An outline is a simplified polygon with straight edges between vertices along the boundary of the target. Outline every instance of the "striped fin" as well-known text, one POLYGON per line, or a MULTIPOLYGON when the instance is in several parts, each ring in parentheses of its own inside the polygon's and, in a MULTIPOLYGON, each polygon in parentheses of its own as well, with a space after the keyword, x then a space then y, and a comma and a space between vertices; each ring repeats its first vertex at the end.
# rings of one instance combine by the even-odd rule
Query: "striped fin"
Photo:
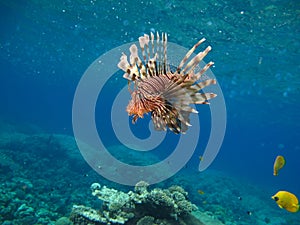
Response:
POLYGON ((162 74, 166 74, 168 72, 167 67, 167 35, 166 33, 162 33, 161 40, 160 42, 160 37, 158 33, 157 34, 157 45, 156 49, 157 59, 158 75, 162 74))
POLYGON ((159 76, 165 74, 170 70, 167 64, 167 34, 162 32, 161 38, 158 32, 156 34, 156 42, 155 40, 155 36, 152 32, 150 35, 144 34, 144 36, 139 37, 139 43, 141 50, 143 61, 139 58, 138 53, 138 49, 135 44, 131 45, 130 50, 129 48, 130 52, 129 63, 127 57, 123 52, 119 62, 118 67, 126 73, 122 76, 129 81, 142 80, 152 76, 159 76), (151 52, 149 45, 151 42, 151 52))
POLYGON ((118 67, 124 71, 125 72, 126 72, 128 67, 130 67, 130 65, 127 59, 127 55, 123 53, 122 54, 122 55, 120 59, 120 62, 118 63, 118 67))
POLYGON ((211 46, 208 46, 204 51, 197 54, 185 67, 182 71, 183 74, 188 73, 189 70, 192 70, 193 71, 195 67, 196 66, 200 63, 199 62, 203 60, 203 59, 208 53, 211 49, 211 46))
POLYGON ((160 37, 158 32, 157 31, 156 38, 157 38, 156 45, 155 53, 157 56, 157 61, 160 61, 160 56, 161 58, 160 53, 161 53, 160 42, 160 37))
POLYGON ((182 60, 179 65, 176 71, 179 73, 181 73, 181 70, 183 66, 187 61, 188 59, 198 46, 206 40, 207 39, 203 38, 195 44, 188 52, 182 60))
POLYGON ((195 79, 198 80, 199 80, 202 75, 203 74, 212 66, 214 65, 214 62, 210 61, 212 62, 210 62, 204 66, 202 70, 194 75, 195 79))
POLYGON ((165 131, 167 130, 166 125, 167 125, 163 118, 159 116, 158 117, 157 111, 156 113, 155 111, 151 113, 151 117, 154 125, 155 130, 161 131, 165 131))
POLYGON ((131 81, 132 80, 134 81, 138 75, 138 73, 137 69, 130 65, 128 61, 127 56, 126 54, 122 53, 122 55, 120 59, 120 62, 118 63, 118 67, 124 71, 126 73, 122 76, 126 79, 131 81))
POLYGON ((152 51, 152 55, 153 57, 155 53, 154 48, 154 34, 152 32, 150 33, 151 39, 152 51))
POLYGON ((150 58, 149 45, 148 46, 149 42, 149 36, 145 34, 144 35, 144 36, 139 37, 139 43, 142 51, 143 59, 144 57, 144 62, 148 61, 147 60, 147 58, 145 52, 145 48, 146 46, 146 50, 148 58, 148 59, 150 58))
POLYGON ((143 79, 147 76, 146 69, 138 55, 138 50, 136 45, 131 45, 130 50, 130 64, 128 61, 127 55, 123 53, 118 64, 118 67, 124 71, 126 73, 122 76, 126 79, 131 81, 135 81, 137 79, 143 79))
POLYGON ((163 66, 162 64, 163 69, 162 73, 165 74, 167 73, 167 35, 168 34, 164 33, 162 38, 163 40, 163 66))
MULTIPOLYGON (((130 51, 130 63, 128 62, 127 55, 123 53, 118 64, 118 67, 124 71, 125 72, 127 72, 122 76, 126 79, 131 81, 135 81, 137 79, 143 79, 147 78, 148 74, 147 75, 147 70, 145 66, 141 60, 138 55, 138 49, 136 45, 134 44, 132 45, 131 45, 129 49, 130 51)), ((142 51, 144 55, 144 51, 142 49, 142 51)))
POLYGON ((130 49, 129 49, 131 54, 130 55, 130 64, 136 67, 135 69, 138 69, 139 78, 144 79, 148 76, 147 75, 146 69, 138 55, 138 50, 136 45, 131 45, 130 49))
POLYGON ((150 53, 149 44, 150 40, 149 35, 145 34, 144 35, 144 36, 139 37, 139 43, 141 48, 144 61, 144 65, 146 65, 146 76, 154 76, 156 73, 155 65, 156 57, 154 54, 153 46, 153 42, 154 38, 152 32, 151 35, 152 53, 152 59, 150 53))
POLYGON ((156 43, 155 40, 155 35, 152 33, 150 34, 151 38, 152 55, 151 57, 153 58, 148 58, 148 61, 146 62, 147 68, 151 68, 150 75, 154 76, 158 76, 162 74, 166 74, 167 70, 167 35, 166 33, 162 33, 161 38, 158 32, 156 34, 156 43))
POLYGON ((213 98, 217 96, 216 94, 212 93, 194 93, 196 94, 192 96, 193 100, 193 103, 196 104, 210 104, 206 101, 213 98))
POLYGON ((172 131, 177 134, 179 134, 181 131, 181 124, 182 124, 178 117, 178 113, 174 106, 167 104, 166 103, 164 112, 160 114, 160 115, 164 121, 171 131, 172 131))
POLYGON ((197 92, 199 91, 207 86, 211 85, 212 84, 216 84, 216 80, 214 79, 209 79, 207 80, 206 80, 202 82, 197 83, 193 85, 189 88, 188 89, 195 91, 193 92, 197 92))
POLYGON ((189 118, 190 110, 184 111, 181 110, 180 112, 176 109, 175 105, 170 104, 166 101, 162 108, 156 110, 151 113, 152 119, 156 130, 166 130, 166 126, 172 131, 176 134, 183 133, 185 133, 189 126, 191 126, 189 118))

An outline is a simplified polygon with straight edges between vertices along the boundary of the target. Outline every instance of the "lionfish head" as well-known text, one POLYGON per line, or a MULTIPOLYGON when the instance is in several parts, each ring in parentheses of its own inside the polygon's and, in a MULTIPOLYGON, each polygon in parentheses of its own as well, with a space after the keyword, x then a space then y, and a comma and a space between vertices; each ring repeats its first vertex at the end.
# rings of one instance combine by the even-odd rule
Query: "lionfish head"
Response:
POLYGON ((135 121, 134 119, 134 123, 136 121, 138 117, 143 118, 143 115, 146 113, 148 113, 144 108, 140 106, 141 105, 136 102, 137 101, 130 100, 130 101, 127 107, 126 106, 126 111, 127 111, 129 116, 134 115, 135 121))
POLYGON ((126 109, 129 115, 133 115, 133 123, 134 121, 135 123, 138 118, 138 117, 143 118, 143 115, 150 112, 150 113, 154 110, 160 105, 162 100, 160 97, 153 94, 149 95, 142 90, 136 90, 131 93, 131 95, 132 99, 130 101, 126 109))
POLYGON ((134 117, 133 122, 137 122, 136 121, 138 117, 143 118, 143 116, 144 114, 149 112, 150 111, 146 109, 143 103, 144 99, 145 100, 141 93, 137 93, 135 90, 131 95, 132 98, 129 103, 126 109, 129 115, 133 115, 134 117))
POLYGON ((124 71, 124 78, 134 83, 134 89, 131 93, 131 99, 126 109, 129 115, 133 115, 133 123, 140 117, 142 118, 145 113, 150 113, 156 130, 166 130, 167 127, 176 134, 186 132, 189 126, 191 126, 189 117, 190 113, 198 113, 195 109, 190 106, 193 104, 209 104, 208 100, 217 96, 212 93, 206 93, 200 90, 209 85, 215 84, 216 80, 212 79, 200 80, 202 75, 213 65, 213 61, 206 64, 199 72, 195 72, 196 67, 208 53, 211 49, 210 45, 202 52, 199 53, 188 62, 189 58, 195 50, 206 39, 202 39, 190 49, 180 63, 175 72, 170 72, 170 67, 167 62, 167 36, 164 32, 160 38, 158 32, 156 42, 152 33, 149 38, 148 34, 139 38, 139 43, 143 57, 143 61, 139 58, 137 45, 133 44, 130 48, 130 59, 128 63, 127 57, 123 52, 118 67, 124 71))

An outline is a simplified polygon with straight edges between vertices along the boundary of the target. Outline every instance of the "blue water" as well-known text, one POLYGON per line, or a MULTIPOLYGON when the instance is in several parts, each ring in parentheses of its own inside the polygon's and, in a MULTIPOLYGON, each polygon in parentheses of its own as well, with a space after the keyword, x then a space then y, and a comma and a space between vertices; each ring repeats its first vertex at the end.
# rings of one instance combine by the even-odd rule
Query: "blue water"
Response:
MULTIPOLYGON (((139 36, 152 31, 165 32, 169 34, 168 40, 187 48, 203 37, 207 38, 206 45, 211 45, 213 49, 205 60, 212 60, 216 63, 212 70, 223 92, 226 104, 227 116, 227 126, 225 138, 219 153, 209 168, 202 175, 197 173, 200 156, 203 152, 209 136, 210 122, 209 109, 205 106, 196 107, 200 111, 201 129, 201 137, 195 153, 182 172, 187 182, 183 185, 192 193, 194 184, 198 187, 201 176, 208 177, 211 171, 221 172, 237 182, 260 188, 266 192, 265 198, 269 201, 270 197, 279 190, 287 190, 300 197, 299 165, 300 153, 300 105, 299 53, 300 45, 300 2, 295 0, 245 1, 230 0, 198 1, 193 2, 174 0, 166 2, 154 1, 54 1, 0 1, 1 28, 0 45, 0 110, 1 132, 16 135, 20 133, 37 135, 46 133, 73 136, 72 119, 72 107, 74 95, 77 85, 89 65, 101 55, 118 46, 138 40, 139 36), (276 155, 284 155, 287 162, 277 178, 272 175, 273 163, 276 155)), ((97 103, 96 116, 99 135, 107 146, 122 145, 113 132, 110 122, 110 108, 115 97, 120 89, 127 85, 127 81, 122 78, 122 73, 118 72, 106 85, 97 103)), ((51 155, 51 148, 40 155, 28 146, 20 151, 30 158, 36 157, 34 161, 43 159, 41 173, 35 177, 46 177, 45 182, 51 182, 52 169, 64 162, 66 155, 51 155)), ((168 157, 179 137, 168 131, 166 141, 152 153, 161 159, 168 157)), ((90 167, 83 162, 71 172, 67 170, 58 171, 61 182, 68 183, 77 172, 83 176, 87 173, 93 173, 90 167)), ((150 117, 138 120, 137 124, 129 126, 138 138, 147 138, 149 134, 148 124, 150 117)), ((12 177, 21 177, 29 179, 30 169, 24 166, 21 174, 5 169, 1 170, 1 182, 12 182, 12 177)), ((272 213, 292 218, 279 224, 299 224, 299 214, 286 213, 271 202, 273 212, 267 215, 272 221, 272 213)), ((90 183, 104 178, 95 173, 83 185, 87 195, 90 183)), ((70 212, 72 208, 67 208, 52 216, 52 221, 70 212)), ((4 138, 1 142, 1 152, 10 157, 9 147, 4 149, 4 138)), ((125 187, 108 181, 103 181, 112 187, 119 188, 125 187)), ((67 187, 71 193, 80 191, 74 187, 67 187)), ((10 217, 1 217, 1 223, 5 220, 15 220, 10 217)), ((254 224, 253 220, 245 220, 243 224, 254 224)), ((16 164, 20 162, 12 156, 16 164)), ((57 203, 51 200, 48 205, 57 203)), ((231 189, 224 184, 224 189, 231 189)), ((217 189, 218 193, 222 194, 222 190, 217 189)), ((74 198, 69 204, 76 202, 74 198)))

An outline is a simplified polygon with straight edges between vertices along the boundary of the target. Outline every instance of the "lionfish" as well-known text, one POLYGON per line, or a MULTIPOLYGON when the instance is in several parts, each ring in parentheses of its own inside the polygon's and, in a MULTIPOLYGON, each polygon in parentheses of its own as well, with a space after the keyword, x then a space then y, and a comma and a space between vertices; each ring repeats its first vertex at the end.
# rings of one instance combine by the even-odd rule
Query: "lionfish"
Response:
POLYGON ((189 105, 193 104, 209 104, 208 100, 217 96, 213 93, 201 93, 200 91, 206 86, 217 83, 215 79, 209 79, 200 81, 201 76, 215 63, 210 62, 203 67, 199 72, 195 72, 196 67, 208 53, 211 49, 210 45, 202 52, 199 53, 188 62, 188 60, 197 47, 206 40, 205 38, 201 39, 189 50, 180 63, 175 72, 171 71, 170 66, 167 62, 167 34, 162 32, 161 39, 158 33, 155 41, 153 33, 139 37, 139 43, 143 57, 143 61, 138 57, 138 47, 134 44, 129 48, 130 52, 130 58, 128 63, 127 55, 123 53, 117 66, 126 73, 122 76, 128 80, 128 88, 132 98, 129 103, 126 110, 130 116, 133 115, 132 123, 136 122, 138 117, 143 118, 143 114, 150 113, 156 131, 157 130, 166 130, 168 128, 173 132, 177 134, 186 132, 189 126, 191 126, 189 117, 190 113, 199 113, 189 105), (130 82, 134 82, 134 90, 130 89, 130 82))

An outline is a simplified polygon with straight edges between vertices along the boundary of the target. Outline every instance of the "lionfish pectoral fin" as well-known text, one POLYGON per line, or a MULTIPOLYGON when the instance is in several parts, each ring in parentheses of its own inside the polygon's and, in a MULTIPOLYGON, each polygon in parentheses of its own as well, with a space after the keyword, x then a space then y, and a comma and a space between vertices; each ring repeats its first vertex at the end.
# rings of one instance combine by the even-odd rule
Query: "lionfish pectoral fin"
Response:
POLYGON ((179 118, 179 114, 175 108, 171 108, 173 109, 167 111, 166 114, 166 116, 164 118, 165 121, 170 130, 177 134, 179 134, 181 131, 182 126, 182 122, 179 118))
POLYGON ((196 110, 192 108, 192 111, 190 112, 198 114, 199 112, 196 110))
POLYGON ((183 124, 189 127, 192 126, 189 122, 188 120, 190 120, 188 118, 184 118, 184 116, 180 115, 179 114, 179 119, 181 122, 183 124))
POLYGON ((179 117, 178 117, 181 122, 181 133, 185 133, 191 125, 190 122, 189 116, 192 111, 193 110, 195 109, 191 108, 191 106, 189 110, 183 111, 181 110, 179 113, 179 117))
POLYGON ((216 97, 216 94, 212 93, 195 93, 195 95, 193 95, 193 103, 196 104, 209 104, 208 100, 213 98, 216 97))
POLYGON ((197 83, 191 86, 192 90, 193 88, 195 92, 197 92, 206 87, 213 84, 216 84, 216 80, 214 79, 207 79, 207 80, 197 83))
POLYGON ((178 113, 178 119, 180 122, 182 127, 182 125, 188 126, 191 126, 189 118, 189 114, 191 113, 184 111, 182 111, 178 113))
POLYGON ((166 129, 166 124, 164 120, 160 117, 158 116, 156 112, 151 112, 151 116, 154 126, 155 130, 161 131, 165 131, 166 129))
POLYGON ((120 61, 117 66, 124 71, 126 71, 128 67, 129 65, 130 67, 130 65, 127 59, 127 55, 124 53, 123 52, 121 58, 120 56, 120 61))
POLYGON ((174 132, 175 134, 179 134, 181 131, 181 121, 178 119, 173 117, 173 118, 168 117, 166 118, 165 119, 166 123, 170 130, 174 132))
POLYGON ((218 95, 214 93, 205 93, 205 95, 207 99, 208 100, 216 97, 218 95))

